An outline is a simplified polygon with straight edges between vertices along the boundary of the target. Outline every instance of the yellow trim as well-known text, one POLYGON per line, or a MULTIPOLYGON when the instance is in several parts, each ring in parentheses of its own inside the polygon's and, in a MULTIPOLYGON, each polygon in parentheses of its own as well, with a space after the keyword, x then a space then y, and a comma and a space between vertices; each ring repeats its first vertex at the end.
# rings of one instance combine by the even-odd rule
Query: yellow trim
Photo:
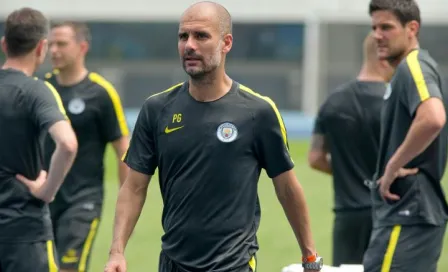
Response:
POLYGON ((253 272, 257 271, 256 270, 256 260, 254 256, 253 255, 248 264, 252 271, 253 272))
POLYGON ((184 83, 182 82, 180 83, 179 83, 175 85, 174 85, 167 89, 161 92, 156 93, 148 97, 147 99, 149 99, 153 97, 157 96, 161 94, 169 92, 177 88, 178 87, 182 86, 184 83))
POLYGON ((128 152, 128 148, 121 158, 121 161, 124 161, 126 156, 128 152))
POLYGON ((56 272, 58 271, 58 267, 55 260, 54 255, 53 241, 52 240, 48 240, 46 243, 47 253, 47 258, 48 262, 49 272, 56 272))
POLYGON ((57 103, 58 107, 60 111, 65 117, 68 121, 68 118, 64 107, 60 96, 59 94, 52 84, 46 81, 44 81, 44 82, 48 88, 49 88, 53 95, 57 103))
POLYGON ((390 237, 389 243, 384 258, 381 270, 381 272, 390 272, 391 267, 396 247, 397 246, 401 230, 401 225, 395 225, 392 230, 390 237))
POLYGON ((99 218, 96 218, 92 221, 90 229, 82 250, 81 257, 78 269, 79 272, 86 272, 87 258, 91 250, 92 244, 96 234, 99 222, 99 218))
POLYGON ((109 82, 104 78, 98 74, 93 72, 89 74, 89 79, 93 82, 99 85, 105 89, 109 96, 112 102, 115 112, 120 129, 122 136, 126 136, 129 134, 129 130, 127 124, 123 109, 122 107, 120 98, 116 90, 110 82, 109 82))
POLYGON ((408 54, 406 60, 409 68, 413 79, 417 89, 419 95, 422 102, 428 99, 430 96, 424 76, 418 59, 418 55, 419 51, 415 50, 408 54))
POLYGON ((63 256, 62 259, 62 263, 66 263, 67 264, 72 263, 76 263, 78 262, 79 258, 75 256, 73 257, 67 256, 63 256))
MULTIPOLYGON (((184 84, 183 82, 172 86, 169 88, 161 92, 156 93, 150 96, 145 100, 147 100, 158 95, 169 92, 177 88, 178 87, 182 86, 184 84)), ((124 160, 127 154, 129 149, 128 148, 121 158, 121 161, 125 161, 124 160)))
POLYGON ((255 92, 249 88, 245 86, 240 84, 240 89, 249 93, 257 97, 262 99, 268 103, 269 103, 276 115, 280 126, 282 137, 285 145, 289 150, 287 135, 285 126, 280 113, 274 102, 268 97, 267 96, 263 96, 255 92))

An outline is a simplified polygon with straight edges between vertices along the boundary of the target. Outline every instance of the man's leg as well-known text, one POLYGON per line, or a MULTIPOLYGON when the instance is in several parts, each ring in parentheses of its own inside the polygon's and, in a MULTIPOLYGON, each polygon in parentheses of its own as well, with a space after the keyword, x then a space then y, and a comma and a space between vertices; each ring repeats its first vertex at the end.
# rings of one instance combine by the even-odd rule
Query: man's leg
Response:
POLYGON ((437 272, 437 265, 441 252, 445 230, 445 226, 439 227, 418 225, 414 226, 405 226, 395 225, 397 226, 375 229, 373 230, 371 242, 364 258, 364 272, 391 272, 414 271, 437 272))
POLYGON ((44 242, 5 244, 0 245, 2 254, 1 258, 2 260, 1 265, 1 272, 15 272, 22 271, 45 272, 58 272, 58 265, 56 256, 57 254, 52 240, 44 242))
POLYGON ((372 227, 371 213, 370 210, 362 210, 358 211, 336 212, 333 229, 333 266, 339 266, 343 264, 362 264, 364 254, 369 241, 372 227))
POLYGON ((88 267, 93 244, 96 236, 99 225, 102 207, 100 204, 94 204, 91 202, 82 202, 71 206, 60 216, 58 221, 52 223, 57 225, 57 231, 55 234, 58 242, 56 246, 60 262, 61 272, 83 272, 88 271, 88 267))

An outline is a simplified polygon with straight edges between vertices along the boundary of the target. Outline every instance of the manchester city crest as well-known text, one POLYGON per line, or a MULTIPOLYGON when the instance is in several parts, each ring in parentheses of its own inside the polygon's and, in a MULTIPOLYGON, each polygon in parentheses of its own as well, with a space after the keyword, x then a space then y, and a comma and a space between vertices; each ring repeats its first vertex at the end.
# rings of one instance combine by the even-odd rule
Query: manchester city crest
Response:
POLYGON ((217 138, 221 141, 225 143, 228 143, 233 141, 237 138, 238 132, 236 126, 231 123, 227 122, 225 122, 218 127, 217 132, 217 138))
POLYGON ((78 114, 82 113, 85 109, 85 103, 82 99, 78 98, 74 98, 69 102, 68 107, 69 112, 73 114, 78 114))

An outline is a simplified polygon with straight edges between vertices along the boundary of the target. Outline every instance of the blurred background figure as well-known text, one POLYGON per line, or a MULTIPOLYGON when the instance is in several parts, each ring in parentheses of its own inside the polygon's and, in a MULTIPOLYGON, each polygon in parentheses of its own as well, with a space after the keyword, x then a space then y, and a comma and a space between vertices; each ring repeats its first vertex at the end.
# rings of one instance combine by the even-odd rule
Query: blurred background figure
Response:
MULTIPOLYGON (((327 264, 332 264, 332 227, 334 217, 332 210, 334 203, 332 186, 328 186, 325 182, 331 182, 331 176, 322 174, 308 167, 307 155, 316 115, 320 106, 337 87, 353 79, 359 72, 363 62, 362 46, 366 35, 371 29, 371 21, 368 12, 368 0, 355 0, 335 1, 317 0, 313 1, 279 0, 246 0, 244 5, 234 0, 216 0, 225 5, 234 16, 233 34, 235 43, 227 58, 227 71, 231 77, 261 94, 272 97, 283 116, 298 177, 303 183, 309 205, 316 245, 327 264)), ((186 79, 177 51, 178 18, 184 10, 196 0, 151 1, 150 8, 145 0, 112 1, 102 0, 77 0, 76 8, 69 8, 64 0, 33 1, 32 6, 41 10, 54 21, 77 20, 85 22, 90 29, 92 38, 87 56, 86 64, 91 72, 98 73, 114 85, 122 102, 130 132, 133 128, 136 116, 145 99, 151 95, 186 79)), ((260 272, 275 272, 290 264, 300 262, 300 253, 274 192, 267 176, 263 173, 259 186, 262 216, 259 233, 260 250, 258 257, 260 272)), ((137 272, 155 269, 150 265, 158 263, 158 259, 149 256, 158 256, 162 230, 159 223, 163 202, 156 182, 150 186, 148 199, 126 253, 130 269, 137 272), (139 243, 140 239, 154 243, 139 243)), ((443 76, 448 80, 448 15, 448 0, 424 0, 419 2, 421 8, 423 25, 419 34, 420 43, 438 63, 443 76)), ((105 193, 102 220, 97 237, 92 245, 92 257, 89 271, 101 271, 107 262, 117 190, 117 165, 114 148, 108 148, 104 159, 105 175, 105 193)), ((1 1, 0 19, 0 30, 3 34, 5 16, 16 9, 31 4, 24 0, 1 1)), ((439 271, 448 271, 448 251, 445 247, 439 263, 439 271)), ((42 78, 52 68, 49 60, 37 71, 37 75, 42 78)), ((0 59, 4 61, 4 55, 0 54, 0 59)))
POLYGON ((376 42, 370 32, 363 42, 363 63, 357 78, 337 87, 329 96, 321 106, 315 121, 308 157, 309 164, 315 170, 332 175, 333 179, 335 219, 333 229, 333 266, 339 266, 343 264, 362 264, 364 253, 368 246, 373 225, 371 205, 370 188, 364 181, 372 179, 375 172, 379 148, 381 120, 381 111, 383 103, 383 97, 386 91, 387 82, 392 76, 394 70, 387 61, 378 59, 376 42))

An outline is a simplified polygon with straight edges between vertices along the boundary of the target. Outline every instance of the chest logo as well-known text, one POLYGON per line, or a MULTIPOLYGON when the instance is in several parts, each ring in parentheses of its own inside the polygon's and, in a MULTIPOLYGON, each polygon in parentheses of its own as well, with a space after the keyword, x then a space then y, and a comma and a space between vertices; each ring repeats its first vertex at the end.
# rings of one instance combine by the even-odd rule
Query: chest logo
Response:
POLYGON ((81 114, 85 109, 85 103, 82 99, 78 98, 74 98, 76 99, 73 99, 69 102, 68 107, 69 112, 73 114, 81 114))
POLYGON ((392 92, 392 88, 390 83, 389 85, 388 83, 386 91, 383 97, 384 100, 387 100, 390 96, 392 92))
POLYGON ((233 141, 237 138, 238 134, 238 130, 237 130, 236 126, 231 123, 227 122, 223 123, 217 128, 217 138, 221 141, 225 143, 228 143, 233 141))

